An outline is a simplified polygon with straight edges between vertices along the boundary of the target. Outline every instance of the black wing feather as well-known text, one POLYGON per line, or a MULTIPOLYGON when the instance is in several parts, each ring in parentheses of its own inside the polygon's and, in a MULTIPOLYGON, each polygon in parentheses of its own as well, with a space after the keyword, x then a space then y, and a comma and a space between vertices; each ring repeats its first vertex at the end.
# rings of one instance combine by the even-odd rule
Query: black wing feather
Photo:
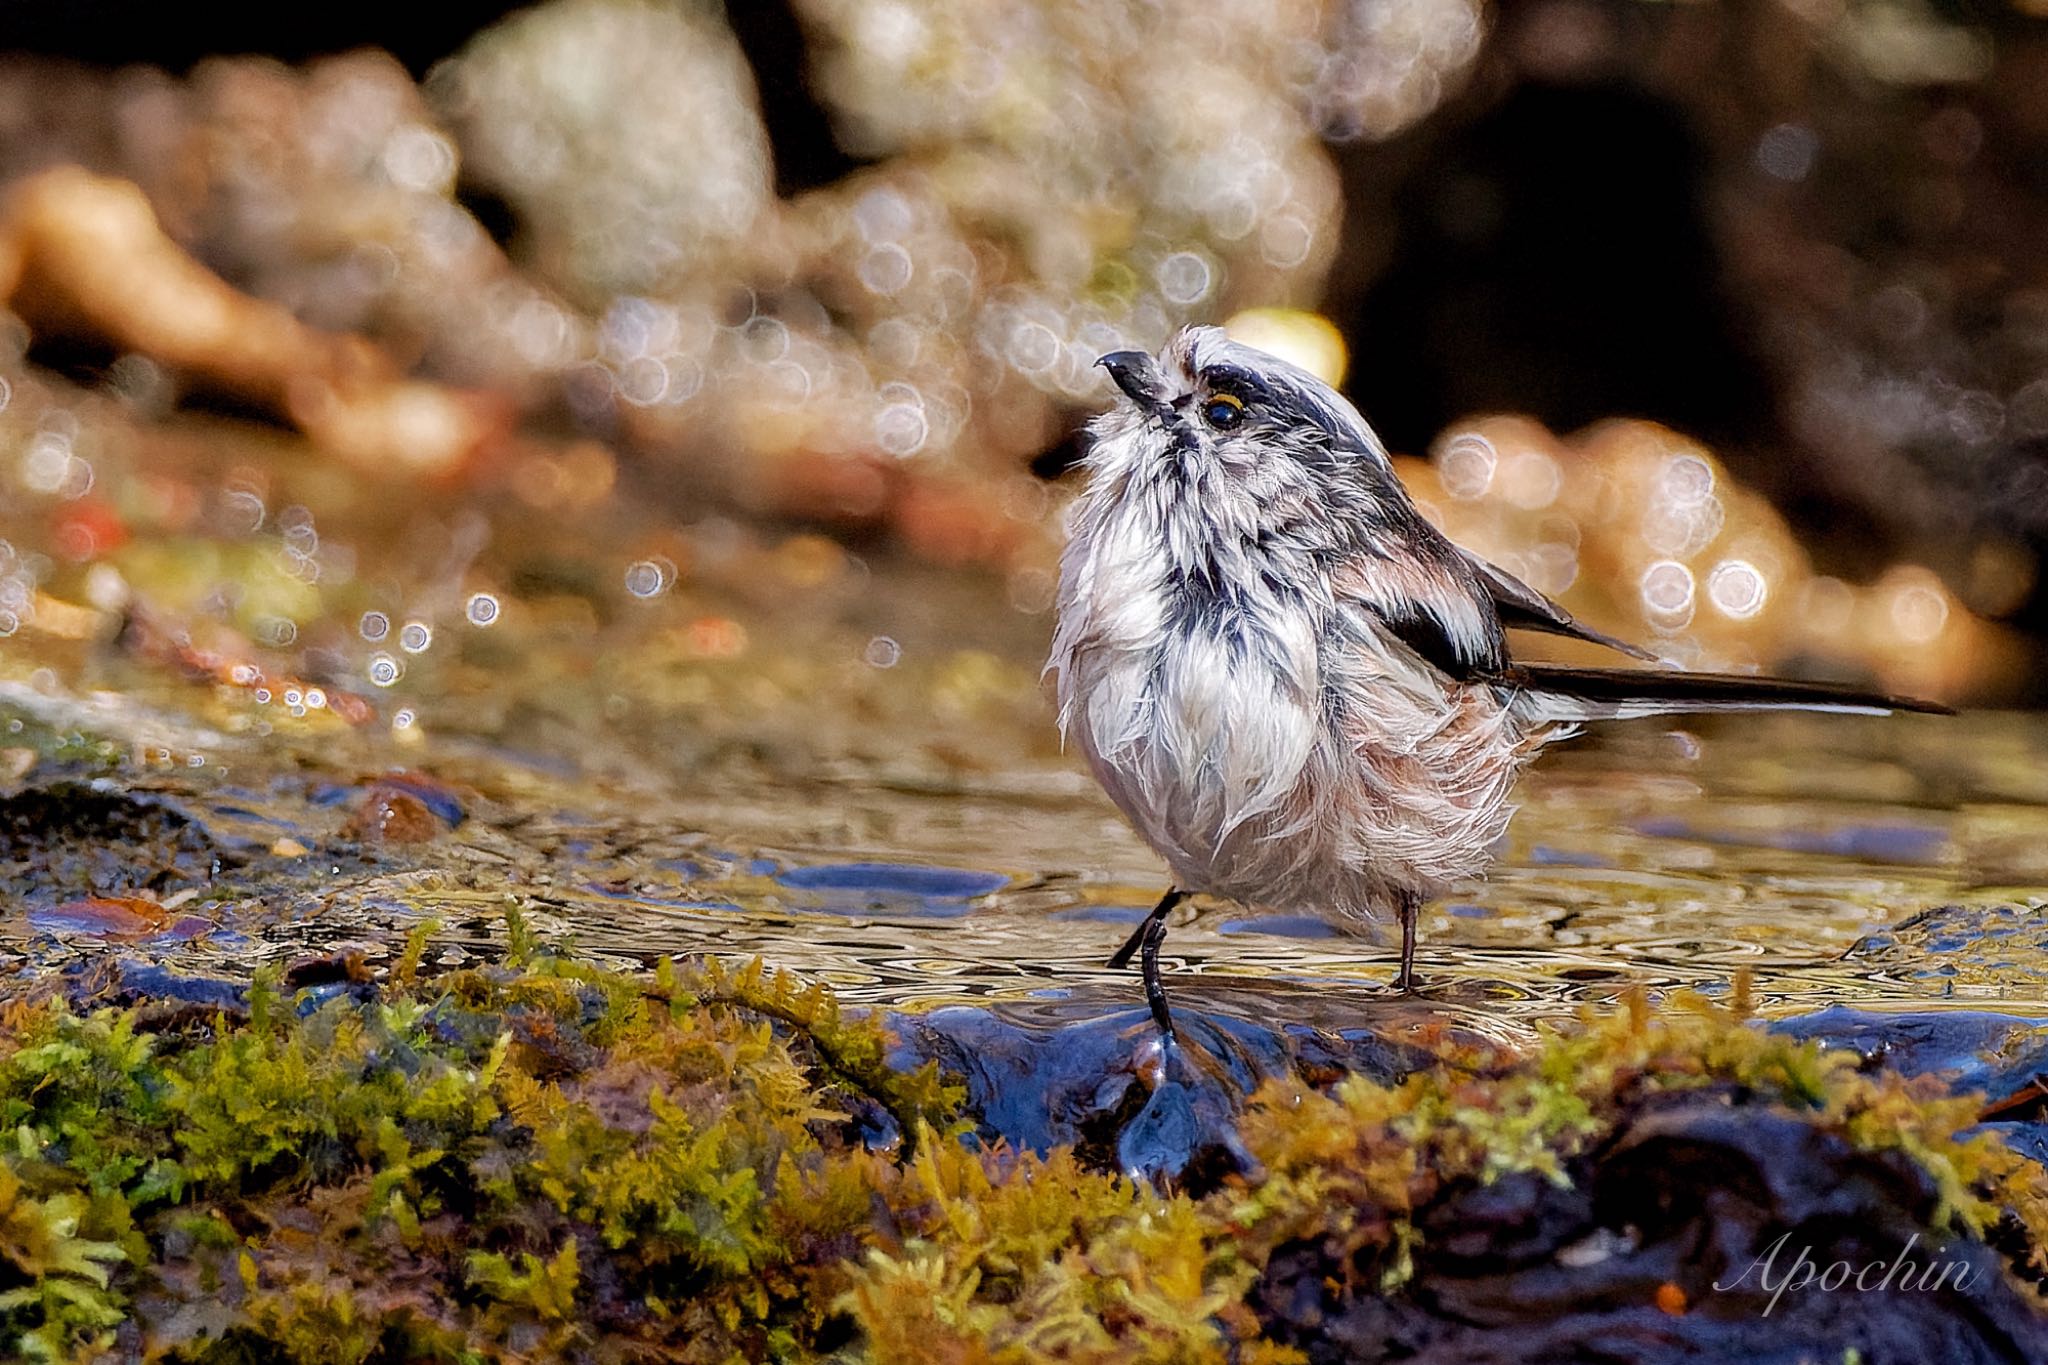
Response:
POLYGON ((1505 571, 1461 549, 1494 604, 1504 626, 1564 636, 1599 645, 1647 662, 1661 662, 1657 656, 1639 647, 1579 623, 1558 604, 1505 571))
POLYGON ((1444 620, 1417 602, 1405 610, 1375 604, 1373 611, 1388 632, 1405 644, 1446 676, 1462 681, 1473 681, 1500 664, 1505 658, 1471 657, 1444 620))

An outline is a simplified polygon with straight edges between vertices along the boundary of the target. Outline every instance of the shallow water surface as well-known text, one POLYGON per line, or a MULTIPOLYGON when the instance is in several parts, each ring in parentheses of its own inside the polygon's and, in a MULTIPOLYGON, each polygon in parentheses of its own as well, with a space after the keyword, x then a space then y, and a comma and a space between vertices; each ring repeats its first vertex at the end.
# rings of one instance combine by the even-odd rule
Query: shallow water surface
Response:
MULTIPOLYGON (((753 954, 832 982, 846 998, 916 1011, 979 1002, 1052 1024, 1114 1011, 1144 1018, 1135 976, 1102 966, 1163 888, 1162 871, 1058 742, 1035 669, 1046 621, 986 603, 976 648, 960 648, 947 623, 975 610, 971 586, 951 613, 932 610, 930 585, 873 577, 859 596, 805 615, 755 606, 744 656, 708 656, 657 609, 569 652, 530 635, 473 642, 390 700, 412 712, 406 727, 297 723, 249 701, 98 657, 6 660, 0 708, 26 736, 75 732, 113 739, 118 753, 90 772, 52 752, 6 790, 19 802, 61 780, 93 783, 176 827, 174 839, 129 812, 68 807, 84 826, 50 835, 113 852, 147 873, 110 887, 106 869, 16 877, 23 911, 0 925, 0 944, 19 964, 52 966, 111 952, 218 974, 353 944, 376 962, 423 917, 443 926, 429 966, 496 950, 510 905, 536 928, 604 960, 647 963, 665 954, 753 954), (136 893, 175 907, 160 933, 128 916, 116 934, 74 908, 80 897, 136 893), (886 668, 865 645, 885 626, 902 638, 886 668)), ((1963 1007, 2048 1015, 2048 726, 2030 716, 1970 715, 1958 718, 1724 717, 1688 730, 1647 722, 1607 727, 1551 751, 1529 775, 1496 871, 1425 911, 1421 962, 1431 1011, 1503 1037, 1636 987, 1726 992, 1745 970, 1766 1009, 1963 1007)), ((1338 1030, 1414 1008, 1388 995, 1392 943, 1245 906, 1195 904, 1166 940, 1171 992, 1181 1007, 1338 1030)))

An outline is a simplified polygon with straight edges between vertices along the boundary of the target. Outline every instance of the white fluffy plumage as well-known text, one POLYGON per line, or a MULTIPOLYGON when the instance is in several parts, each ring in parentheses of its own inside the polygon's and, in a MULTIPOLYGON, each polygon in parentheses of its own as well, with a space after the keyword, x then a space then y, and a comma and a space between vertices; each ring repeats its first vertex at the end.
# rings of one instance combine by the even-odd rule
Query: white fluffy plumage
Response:
POLYGON ((1505 695, 1448 678, 1383 625, 1383 602, 1431 597, 1448 632, 1485 649, 1486 616, 1461 583, 1371 551, 1399 485, 1356 411, 1310 377, 1205 329, 1190 329, 1167 350, 1158 368, 1183 408, 1172 416, 1123 403, 1096 423, 1086 464, 1091 483, 1074 511, 1060 577, 1059 623, 1048 669, 1057 674, 1061 724, 1117 806, 1165 860, 1179 888, 1321 917, 1349 926, 1480 872, 1511 814, 1509 795, 1522 758, 1558 728, 1519 720, 1505 695), (1205 367, 1224 361, 1319 389, 1322 405, 1366 439, 1334 460, 1308 446, 1321 429, 1298 421, 1235 439, 1204 429, 1195 405, 1205 367), (1330 498, 1330 480, 1350 483, 1350 498, 1330 498))
MULTIPOLYGON (((1508 626, 1575 636, 1646 658, 1642 651, 1582 626, 1549 599, 1452 545, 1414 510, 1377 438, 1350 403, 1301 369, 1201 327, 1185 329, 1156 357, 1126 351, 1103 358, 1126 398, 1091 425, 1086 490, 1072 511, 1048 671, 1056 674, 1060 722, 1114 802, 1170 867, 1176 888, 1318 917, 1348 929, 1393 910, 1410 933, 1420 900, 1483 872, 1511 817, 1515 777, 1540 748, 1587 720, 1687 711, 1784 707, 1870 711, 1936 707, 1812 684, 1720 675, 1518 666, 1508 658, 1508 626)), ((1167 1022, 1150 957, 1155 1013, 1167 1022)), ((1146 947, 1154 955, 1168 896, 1146 947)))

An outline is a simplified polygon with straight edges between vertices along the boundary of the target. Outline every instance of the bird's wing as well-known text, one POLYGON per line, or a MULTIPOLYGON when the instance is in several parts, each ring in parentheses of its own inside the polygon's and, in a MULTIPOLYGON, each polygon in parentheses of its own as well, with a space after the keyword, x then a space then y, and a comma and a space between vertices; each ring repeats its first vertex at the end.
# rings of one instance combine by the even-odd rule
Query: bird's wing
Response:
POLYGON ((1597 644, 1643 661, 1661 662, 1657 656, 1642 648, 1584 625, 1579 622, 1557 603, 1509 573, 1460 548, 1459 553, 1476 574, 1479 582, 1489 595, 1504 626, 1557 635, 1597 644))
POLYGON ((1508 665, 1501 615, 1466 557, 1417 515, 1410 520, 1397 515, 1392 525, 1379 527, 1370 544, 1362 544, 1330 574, 1333 592, 1344 607, 1367 614, 1380 629, 1449 678, 1467 682, 1495 674, 1508 665))

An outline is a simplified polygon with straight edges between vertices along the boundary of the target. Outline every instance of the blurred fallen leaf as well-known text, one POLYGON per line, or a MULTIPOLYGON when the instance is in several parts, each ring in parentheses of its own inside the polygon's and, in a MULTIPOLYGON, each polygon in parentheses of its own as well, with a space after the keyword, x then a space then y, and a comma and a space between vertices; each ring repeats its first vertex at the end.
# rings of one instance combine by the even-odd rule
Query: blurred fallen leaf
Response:
POLYGON ((113 617, 94 608, 67 602, 40 591, 35 595, 33 612, 25 619, 27 628, 41 635, 68 640, 89 640, 108 634, 113 617))
POLYGON ((341 828, 344 837, 367 843, 422 843, 430 841, 445 832, 446 826, 428 803, 412 792, 390 784, 380 784, 372 787, 341 828))
POLYGON ((173 916, 177 905, 190 897, 178 897, 174 904, 141 897, 88 897, 52 906, 31 908, 27 914, 28 926, 35 932, 62 935, 76 934, 96 936, 118 941, 135 941, 164 934, 190 939, 212 927, 202 918, 173 916))
POLYGON ((0 291, 32 327, 94 335, 158 361, 178 373, 260 404, 293 422, 317 443, 353 465, 382 474, 441 476, 459 471, 482 449, 508 434, 514 415, 504 398, 405 379, 380 349, 361 337, 328 333, 305 325, 285 309, 234 290, 167 237, 142 190, 130 182, 63 165, 30 177, 14 187, 0 216, 0 291))

